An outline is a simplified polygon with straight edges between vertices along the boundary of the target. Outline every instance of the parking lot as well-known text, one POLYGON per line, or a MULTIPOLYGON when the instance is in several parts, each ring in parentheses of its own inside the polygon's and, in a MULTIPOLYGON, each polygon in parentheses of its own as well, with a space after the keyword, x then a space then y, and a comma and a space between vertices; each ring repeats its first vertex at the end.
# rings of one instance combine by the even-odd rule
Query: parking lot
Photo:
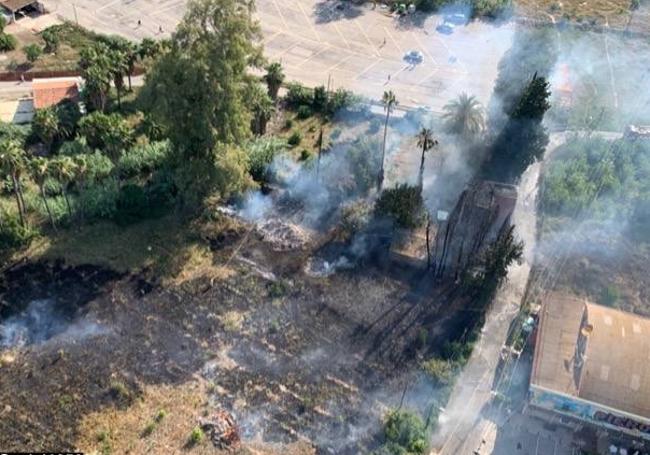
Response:
MULTIPOLYGON (((511 24, 497 26, 480 22, 457 26, 449 33, 441 33, 435 29, 444 20, 439 16, 398 19, 379 7, 373 10, 371 2, 360 6, 348 3, 344 5, 332 0, 257 0, 257 8, 268 59, 281 61, 289 78, 310 85, 327 84, 329 77, 333 87, 343 87, 374 99, 380 98, 384 90, 393 89, 401 104, 414 107, 423 106, 439 111, 447 101, 463 91, 476 95, 484 104, 489 99, 499 59, 510 45, 513 29, 511 24), (403 59, 408 51, 415 51, 422 55, 422 63, 410 64, 403 59)), ((89 28, 106 33, 117 33, 136 39, 148 36, 168 36, 184 13, 186 0, 45 0, 44 4, 51 13, 61 19, 76 21, 89 28)))

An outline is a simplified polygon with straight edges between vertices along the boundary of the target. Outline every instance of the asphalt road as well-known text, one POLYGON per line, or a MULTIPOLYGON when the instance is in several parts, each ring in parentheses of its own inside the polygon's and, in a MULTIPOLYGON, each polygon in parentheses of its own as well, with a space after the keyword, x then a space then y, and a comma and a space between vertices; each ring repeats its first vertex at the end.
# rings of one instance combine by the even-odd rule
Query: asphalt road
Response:
MULTIPOLYGON (((480 21, 458 27, 448 36, 434 30, 442 20, 440 16, 418 17, 414 20, 399 20, 378 7, 373 11, 371 4, 356 6, 350 3, 341 11, 333 0, 257 0, 257 12, 264 37, 265 52, 269 59, 281 61, 289 78, 310 85, 326 85, 329 79, 333 87, 344 87, 373 99, 379 99, 385 89, 393 90, 401 104, 412 107, 419 106, 439 111, 445 103, 463 91, 475 95, 485 104, 489 99, 500 58, 510 45, 514 27, 510 24, 491 25, 480 21), (412 50, 419 51, 423 57, 422 63, 410 66, 403 58, 405 53, 412 50)), ((104 33, 117 33, 133 39, 168 36, 184 13, 187 0, 43 0, 47 10, 59 18, 78 22, 84 26, 104 33)))

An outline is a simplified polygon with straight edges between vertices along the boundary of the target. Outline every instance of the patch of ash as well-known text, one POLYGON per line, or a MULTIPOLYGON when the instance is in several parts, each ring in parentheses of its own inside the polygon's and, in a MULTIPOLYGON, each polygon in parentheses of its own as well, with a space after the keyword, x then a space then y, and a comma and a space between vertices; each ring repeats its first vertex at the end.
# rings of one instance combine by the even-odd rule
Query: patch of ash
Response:
POLYGON ((304 272, 309 276, 318 278, 319 277, 326 277, 331 275, 342 269, 350 269, 354 267, 354 265, 346 256, 340 256, 339 258, 333 261, 328 261, 319 257, 310 257, 304 268, 304 272))
POLYGON ((295 224, 277 218, 273 218, 260 222, 256 227, 258 232, 266 242, 270 243, 273 250, 278 252, 283 251, 299 250, 304 249, 311 240, 311 235, 303 228, 295 224))

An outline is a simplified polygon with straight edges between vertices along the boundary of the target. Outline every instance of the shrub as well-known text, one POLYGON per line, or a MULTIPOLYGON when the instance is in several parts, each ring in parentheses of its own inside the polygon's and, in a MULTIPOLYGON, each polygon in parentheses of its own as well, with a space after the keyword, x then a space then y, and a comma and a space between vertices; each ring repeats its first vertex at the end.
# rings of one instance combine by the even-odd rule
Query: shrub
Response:
POLYGON ((146 215, 153 218, 161 216, 168 212, 173 205, 178 191, 173 178, 173 175, 169 169, 162 169, 155 173, 149 184, 146 188, 146 193, 148 204, 148 209, 146 215))
POLYGON ((314 111, 322 113, 326 112, 328 101, 328 95, 326 90, 324 86, 319 86, 314 89, 312 104, 314 111))
POLYGON ((353 143, 348 150, 348 160, 351 174, 355 176, 352 191, 354 193, 366 194, 369 190, 375 186, 380 167, 381 155, 381 142, 375 138, 371 139, 364 138, 353 143))
POLYGON ((129 148, 133 144, 134 140, 133 130, 129 125, 124 118, 117 114, 105 114, 101 112, 95 112, 83 117, 79 123, 79 128, 80 134, 86 138, 87 143, 91 148, 100 149, 113 159, 117 160, 122 151, 129 148))
POLYGON ((92 183, 86 186, 77 199, 77 203, 83 213, 83 216, 88 219, 109 219, 114 217, 116 210, 116 205, 118 193, 118 185, 116 180, 112 179, 108 179, 101 184, 97 183, 92 183))
POLYGON ((30 44, 23 47, 23 51, 27 59, 30 63, 34 64, 42 54, 42 49, 39 45, 35 44, 30 44))
POLYGON ((55 110, 59 124, 60 134, 63 138, 67 139, 75 137, 76 135, 78 124, 81 118, 81 113, 78 104, 70 100, 66 99, 58 104, 55 110))
POLYGON ((348 108, 359 101, 359 98, 351 92, 341 88, 339 88, 334 92, 330 95, 326 110, 328 115, 333 115, 338 111, 342 109, 348 108))
POLYGON ((340 128, 334 128, 330 134, 330 139, 335 140, 337 140, 340 136, 342 132, 340 128))
POLYGON ((312 105, 313 96, 312 91, 298 83, 293 82, 288 84, 287 89, 286 99, 287 105, 291 108, 296 108, 302 105, 312 105))
POLYGON ((128 389, 124 383, 119 381, 111 381, 109 388, 110 395, 117 400, 125 400, 129 398, 130 394, 128 389))
POLYGON ((94 151, 96 152, 86 155, 86 180, 93 182, 101 182, 110 176, 114 168, 114 165, 110 158, 98 151, 94 151))
POLYGON ((455 368, 453 363, 448 360, 437 358, 433 358, 422 363, 422 368, 437 386, 447 386, 452 384, 455 373, 455 368))
POLYGON ((362 199, 345 205, 341 210, 341 228, 344 234, 348 236, 351 236, 362 230, 368 225, 372 211, 372 206, 366 201, 362 199))
POLYGON ((308 150, 306 149, 302 149, 300 153, 300 157, 299 160, 302 161, 307 161, 312 157, 312 153, 308 150))
POLYGON ((29 243, 38 232, 29 226, 21 226, 17 215, 5 213, 1 213, 2 223, 0 226, 0 251, 4 251, 28 245, 29 243))
POLYGON ((277 155, 285 151, 287 144, 285 141, 275 138, 260 138, 251 142, 248 147, 249 172, 253 179, 258 182, 268 182, 270 176, 269 167, 277 155))
POLYGON ((0 35, 0 52, 6 52, 14 50, 17 46, 17 42, 16 38, 12 35, 2 32, 0 35))
POLYGON ((423 220, 423 202, 420 189, 418 187, 402 184, 392 188, 384 190, 381 195, 376 204, 375 210, 378 215, 391 217, 399 227, 408 228, 413 228, 419 226, 423 220))
POLYGON ((190 434, 188 441, 190 445, 196 445, 198 444, 204 439, 205 435, 203 431, 200 427, 196 426, 198 427, 194 427, 190 434))
POLYGON ((121 178, 129 177, 152 172, 163 164, 167 160, 171 153, 171 146, 169 142, 156 142, 144 145, 136 145, 130 149, 120 157, 116 167, 117 171, 121 178))
POLYGON ((53 197, 61 195, 62 190, 61 185, 58 180, 52 178, 48 178, 44 180, 43 188, 44 186, 44 191, 47 197, 53 197))
POLYGON ((40 34, 45 43, 44 51, 48 53, 53 53, 57 51, 60 41, 59 35, 51 28, 47 28, 40 34))
POLYGON ((279 298, 284 296, 288 293, 288 288, 287 284, 282 281, 274 281, 269 284, 267 288, 270 298, 279 298))
POLYGON ((114 218, 116 223, 120 225, 127 225, 139 221, 147 216, 147 210, 148 206, 145 192, 139 185, 129 184, 121 188, 117 197, 116 210, 114 218))
POLYGON ((287 130, 291 129, 293 126, 293 120, 289 118, 287 118, 283 126, 284 129, 287 130))
POLYGON ((427 436, 425 426, 420 417, 408 411, 392 411, 388 413, 384 426, 384 433, 387 447, 392 448, 392 453, 418 454, 424 454, 427 449, 427 436))
POLYGON ((297 112, 297 118, 302 119, 306 119, 313 115, 312 110, 309 106, 305 105, 302 105, 298 107, 297 112))
POLYGON ((300 132, 298 131, 294 131, 289 137, 287 141, 288 144, 293 147, 299 145, 302 140, 302 136, 300 132))

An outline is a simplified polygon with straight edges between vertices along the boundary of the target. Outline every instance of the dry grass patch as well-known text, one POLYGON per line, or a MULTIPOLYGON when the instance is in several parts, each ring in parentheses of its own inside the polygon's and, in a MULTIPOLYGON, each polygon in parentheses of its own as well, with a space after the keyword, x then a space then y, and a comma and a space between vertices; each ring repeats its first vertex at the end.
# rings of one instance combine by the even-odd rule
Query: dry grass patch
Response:
MULTIPOLYGON (((188 436, 196 425, 199 418, 202 414, 205 402, 205 394, 203 384, 194 380, 177 386, 161 385, 145 386, 142 397, 126 409, 108 408, 85 416, 79 426, 79 436, 76 446, 86 453, 140 454, 145 453, 164 453, 168 454, 185 452, 184 445, 188 436)), ((220 453, 215 448, 214 451, 207 441, 203 441, 192 451, 198 453, 220 453)))
POLYGON ((631 4, 631 0, 516 0, 516 6, 519 14, 532 17, 548 20, 551 16, 557 20, 561 18, 565 18, 580 22, 587 22, 594 21, 599 24, 609 23, 611 25, 622 26, 626 24, 629 19, 631 4))

